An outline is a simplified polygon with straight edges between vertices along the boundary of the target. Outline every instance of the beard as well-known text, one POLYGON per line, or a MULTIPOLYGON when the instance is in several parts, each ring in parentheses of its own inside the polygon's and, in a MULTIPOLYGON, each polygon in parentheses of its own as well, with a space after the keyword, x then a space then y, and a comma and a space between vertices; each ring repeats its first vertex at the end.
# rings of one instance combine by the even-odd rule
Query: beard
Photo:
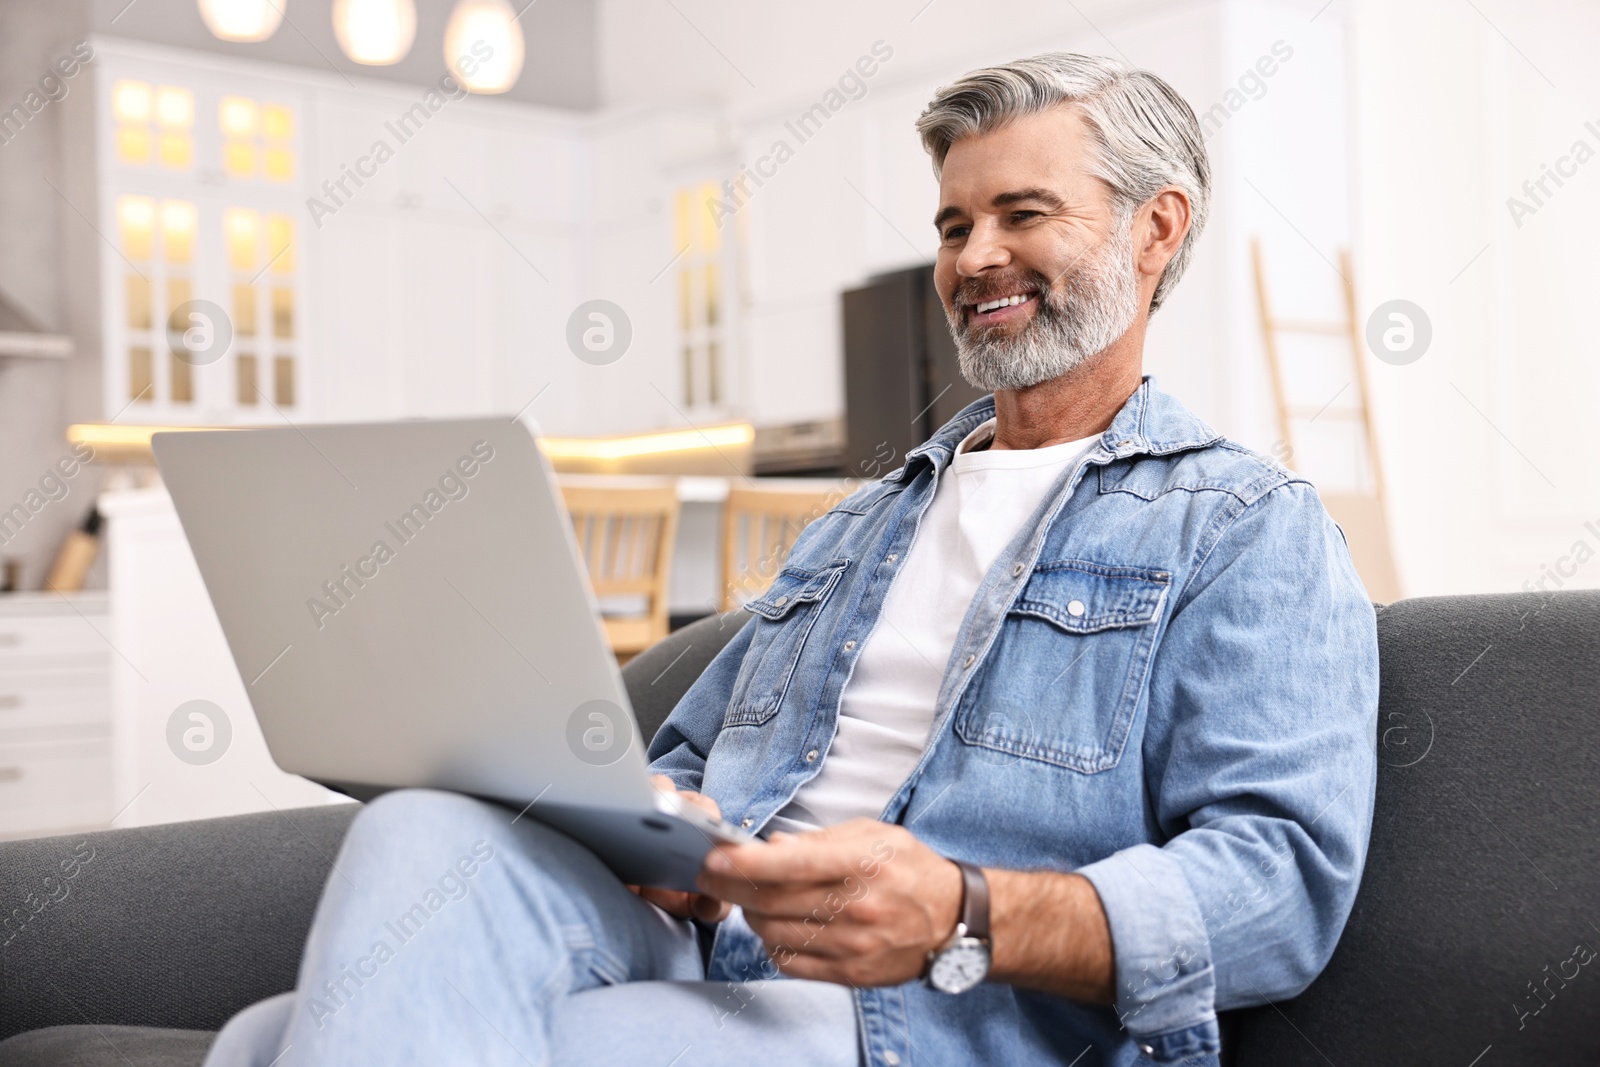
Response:
POLYGON ((972 386, 990 391, 1023 389, 1061 376, 1092 360, 1126 332, 1139 312, 1138 280, 1132 261, 1131 218, 1115 225, 1111 236, 1072 266, 1060 287, 1040 272, 1029 270, 1002 280, 967 278, 954 290, 951 303, 959 310, 945 312, 957 347, 960 371, 972 386), (1005 295, 1023 289, 1037 293, 1037 305, 1033 317, 1013 336, 1006 335, 1004 326, 980 326, 967 323, 964 307, 986 298, 1005 295))

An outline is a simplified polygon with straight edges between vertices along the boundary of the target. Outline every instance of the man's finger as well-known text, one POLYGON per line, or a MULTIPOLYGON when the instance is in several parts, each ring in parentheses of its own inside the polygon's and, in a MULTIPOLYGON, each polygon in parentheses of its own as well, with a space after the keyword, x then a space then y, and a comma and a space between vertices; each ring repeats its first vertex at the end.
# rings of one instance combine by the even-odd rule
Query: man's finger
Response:
POLYGON ((690 895, 690 906, 696 918, 703 922, 710 923, 720 922, 727 917, 731 910, 731 904, 717 898, 700 894, 690 895))
POLYGON ((677 795, 684 802, 705 811, 715 817, 720 818, 720 810, 715 800, 702 794, 689 792, 681 792, 677 795))
POLYGON ((769 842, 740 845, 719 844, 706 858, 706 869, 713 874, 741 876, 757 883, 802 885, 841 881, 848 876, 873 878, 895 851, 889 841, 892 829, 879 823, 865 829, 836 834, 825 831, 785 836, 769 842))
POLYGON ((659 907, 676 917, 688 919, 691 905, 690 894, 684 892, 643 886, 637 893, 642 899, 659 907))
POLYGON ((791 978, 831 982, 837 984, 849 985, 840 972, 839 961, 818 956, 795 952, 785 952, 773 957, 774 963, 783 974, 791 978), (778 958, 782 958, 783 962, 779 963, 778 958))
POLYGON ((786 920, 763 920, 746 917, 750 927, 770 948, 768 953, 774 956, 793 954, 805 955, 828 960, 850 957, 857 954, 841 944, 826 926, 786 920))
POLYGON ((738 904, 748 913, 776 919, 802 919, 814 916, 836 916, 850 905, 865 898, 870 891, 869 883, 858 875, 847 875, 842 881, 800 885, 785 884, 777 885, 758 884, 753 886, 736 874, 728 879, 725 886, 719 881, 715 883, 721 889, 713 894, 738 904))

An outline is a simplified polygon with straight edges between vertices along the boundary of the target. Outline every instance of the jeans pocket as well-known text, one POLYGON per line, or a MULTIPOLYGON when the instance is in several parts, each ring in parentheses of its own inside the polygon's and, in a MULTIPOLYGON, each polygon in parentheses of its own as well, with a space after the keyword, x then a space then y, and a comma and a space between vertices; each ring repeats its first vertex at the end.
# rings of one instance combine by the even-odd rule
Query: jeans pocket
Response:
POLYGON ((995 645, 986 658, 981 679, 964 700, 953 731, 966 744, 1008 756, 1037 760, 1085 773, 1099 773, 1117 766, 1142 696, 1171 579, 1169 572, 1150 568, 1106 565, 1084 560, 1061 560, 1039 564, 1011 606, 995 645))

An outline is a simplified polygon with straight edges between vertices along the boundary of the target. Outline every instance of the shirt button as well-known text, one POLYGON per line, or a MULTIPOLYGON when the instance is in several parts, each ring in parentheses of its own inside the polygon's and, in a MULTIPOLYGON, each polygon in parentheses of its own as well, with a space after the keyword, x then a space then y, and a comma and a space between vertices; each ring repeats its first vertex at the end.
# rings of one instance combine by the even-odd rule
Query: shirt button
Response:
POLYGON ((1012 570, 1013 577, 1018 577, 1024 572, 1025 568, 1024 564, 1020 563, 1015 564, 1012 570))
POLYGON ((805 754, 805 759, 808 763, 817 761, 820 752, 816 749, 812 749, 805 754))
POLYGON ((741 828, 750 828, 753 824, 753 818, 747 817, 741 821, 741 828))
POLYGON ((899 1054, 892 1050, 886 1050, 883 1056, 883 1061, 891 1067, 896 1067, 901 1061, 899 1054))
POLYGON ((1152 1045, 1142 1044, 1139 1047, 1142 1053, 1147 1056, 1153 1056, 1155 1051, 1152 1045))
POLYGON ((780 607, 786 604, 789 598, 786 596, 779 596, 774 602, 775 605, 780 607))
POLYGON ((898 553, 893 553, 886 556, 886 561, 891 563, 896 561, 898 557, 898 553))
POLYGON ((845 651, 850 651, 855 647, 857 642, 853 639, 845 641, 843 647, 845 651))
POLYGON ((970 668, 975 663, 976 659, 975 654, 971 654, 969 653, 963 661, 963 668, 970 668))
POLYGON ((1069 602, 1067 606, 1068 614, 1074 617, 1081 617, 1087 611, 1083 601, 1074 599, 1069 602))

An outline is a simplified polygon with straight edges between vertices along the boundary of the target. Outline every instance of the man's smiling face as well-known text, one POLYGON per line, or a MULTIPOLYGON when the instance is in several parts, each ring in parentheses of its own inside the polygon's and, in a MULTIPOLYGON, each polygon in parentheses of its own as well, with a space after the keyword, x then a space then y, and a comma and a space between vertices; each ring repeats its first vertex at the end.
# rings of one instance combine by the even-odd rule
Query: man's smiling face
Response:
POLYGON ((935 281, 958 346, 964 374, 978 387, 1021 389, 1064 373, 1092 358, 1126 331, 1143 305, 1132 253, 1128 214, 1116 207, 1111 188, 1091 172, 1096 144, 1076 109, 1058 107, 1017 119, 993 131, 959 139, 950 148, 941 172, 941 202, 934 222, 941 236, 935 281))

